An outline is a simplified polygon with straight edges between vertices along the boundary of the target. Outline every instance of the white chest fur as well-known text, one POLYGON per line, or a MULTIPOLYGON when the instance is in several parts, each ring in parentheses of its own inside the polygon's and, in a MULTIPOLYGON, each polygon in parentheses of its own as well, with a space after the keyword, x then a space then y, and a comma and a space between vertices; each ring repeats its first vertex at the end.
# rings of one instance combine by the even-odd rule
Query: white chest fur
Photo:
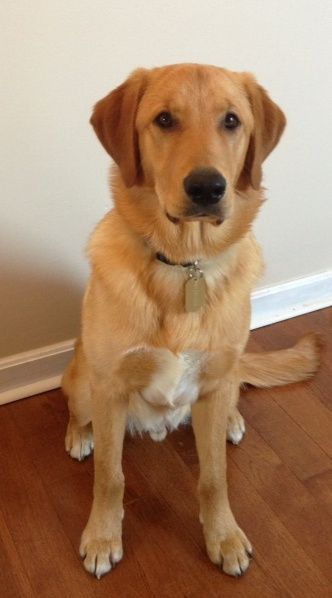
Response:
POLYGON ((129 408, 128 427, 131 432, 149 432, 152 438, 156 440, 162 440, 166 435, 168 430, 173 430, 183 421, 190 416, 190 405, 196 401, 199 395, 199 374, 203 356, 198 351, 189 351, 176 355, 166 350, 164 350, 161 366, 151 379, 149 386, 140 393, 136 392, 130 397, 129 408))

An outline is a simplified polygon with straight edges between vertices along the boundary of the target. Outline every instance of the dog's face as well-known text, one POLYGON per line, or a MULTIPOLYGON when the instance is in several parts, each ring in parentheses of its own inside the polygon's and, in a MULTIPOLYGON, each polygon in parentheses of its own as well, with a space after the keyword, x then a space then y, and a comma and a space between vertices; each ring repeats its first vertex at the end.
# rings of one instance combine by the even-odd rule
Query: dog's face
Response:
POLYGON ((164 210, 170 219, 202 219, 223 220, 230 208, 233 191, 239 178, 247 150, 250 136, 253 129, 253 119, 248 100, 240 87, 233 78, 220 69, 214 68, 181 66, 158 71, 154 73, 138 107, 137 126, 143 169, 146 178, 154 187, 164 210))
POLYGON ((250 75, 245 73, 235 73, 215 67, 190 64, 137 71, 123 84, 96 105, 91 121, 100 140, 118 165, 126 186, 142 185, 153 188, 164 213, 174 223, 189 220, 205 220, 218 224, 232 215, 236 193, 250 187, 259 189, 261 182, 261 165, 278 141, 285 125, 285 118, 282 112, 250 75))

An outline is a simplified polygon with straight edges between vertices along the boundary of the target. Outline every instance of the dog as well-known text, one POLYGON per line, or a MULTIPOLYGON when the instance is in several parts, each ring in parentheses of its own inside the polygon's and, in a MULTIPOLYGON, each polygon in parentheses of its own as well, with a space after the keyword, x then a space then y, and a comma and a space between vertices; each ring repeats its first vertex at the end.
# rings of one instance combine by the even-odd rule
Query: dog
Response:
POLYGON ((66 450, 79 461, 94 451, 95 474, 93 506, 81 540, 80 551, 86 570, 100 578, 123 558, 122 533, 124 479, 121 463, 125 430, 147 432, 157 441, 191 417, 200 465, 198 490, 200 513, 208 556, 229 575, 239 576, 248 568, 252 547, 244 532, 238 527, 228 502, 226 474, 226 438, 238 445, 246 428, 237 407, 239 388, 244 383, 265 387, 304 380, 318 369, 320 344, 315 334, 306 335, 292 349, 258 354, 245 353, 250 323, 250 293, 262 272, 264 260, 250 227, 264 200, 261 166, 280 139, 286 123, 284 114, 250 73, 235 73, 218 67, 193 64, 180 64, 158 68, 136 70, 125 82, 96 104, 91 120, 95 133, 114 162, 110 179, 115 207, 104 217, 92 235, 88 249, 92 272, 83 301, 81 337, 76 344, 74 357, 63 376, 63 390, 68 399, 69 421, 66 436, 66 450))

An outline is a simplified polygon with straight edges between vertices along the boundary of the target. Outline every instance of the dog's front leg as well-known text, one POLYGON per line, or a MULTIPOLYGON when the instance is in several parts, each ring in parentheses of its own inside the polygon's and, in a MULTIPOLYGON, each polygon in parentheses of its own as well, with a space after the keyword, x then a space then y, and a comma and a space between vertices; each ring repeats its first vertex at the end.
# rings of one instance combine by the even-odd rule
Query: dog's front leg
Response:
POLYGON ((249 564, 249 557, 252 551, 251 544, 237 524, 231 510, 228 499, 226 473, 226 435, 228 412, 235 399, 238 392, 238 385, 236 377, 229 374, 220 384, 218 388, 199 399, 192 407, 192 419, 200 465, 199 491, 200 509, 200 517, 203 527, 207 550, 209 556, 212 562, 221 566, 226 573, 234 576, 241 575, 247 568, 249 564))
POLYGON ((95 471, 93 504, 88 522, 82 536, 80 547, 80 553, 84 561, 84 565, 87 570, 99 578, 110 570, 114 564, 121 560, 123 554, 122 545, 122 530, 124 479, 121 462, 124 436, 126 424, 128 400, 125 394, 117 392, 116 385, 109 379, 102 382, 96 379, 91 381, 94 442, 94 463, 95 471))

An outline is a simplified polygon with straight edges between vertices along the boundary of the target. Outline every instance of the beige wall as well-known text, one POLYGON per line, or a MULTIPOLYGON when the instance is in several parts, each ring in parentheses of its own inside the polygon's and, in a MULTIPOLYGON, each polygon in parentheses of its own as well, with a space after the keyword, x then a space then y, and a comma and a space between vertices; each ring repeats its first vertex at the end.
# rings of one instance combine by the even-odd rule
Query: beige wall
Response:
POLYGON ((92 104, 127 75, 134 67, 186 61, 211 63, 235 69, 253 71, 287 113, 289 124, 283 141, 266 165, 266 182, 270 197, 256 226, 257 233, 264 246, 268 266, 264 286, 325 270, 331 266, 332 245, 331 236, 331 174, 332 138, 331 99, 332 5, 330 1, 288 0, 199 0, 97 0, 93 2, 85 0, 3 0, 0 7, 1 33, 0 38, 1 74, 1 216, 0 257, 1 278, 0 309, 1 316, 0 357, 67 339, 77 334, 81 296, 88 270, 84 258, 84 248, 89 232, 110 205, 106 181, 108 158, 93 136, 88 121, 92 104))

